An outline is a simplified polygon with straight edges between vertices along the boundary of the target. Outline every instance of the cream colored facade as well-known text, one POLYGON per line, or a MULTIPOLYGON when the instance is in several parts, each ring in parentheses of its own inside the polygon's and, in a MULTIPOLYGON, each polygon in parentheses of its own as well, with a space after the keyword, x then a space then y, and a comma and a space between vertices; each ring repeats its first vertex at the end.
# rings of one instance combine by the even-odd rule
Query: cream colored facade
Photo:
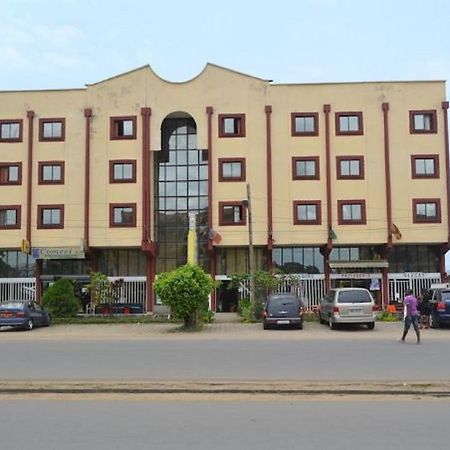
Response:
MULTIPOLYGON (((209 255, 213 260, 219 248, 248 246, 248 222, 241 225, 221 225, 219 215, 219 203, 238 202, 246 198, 246 183, 251 184, 254 244, 271 255, 271 238, 275 247, 305 247, 328 248, 355 246, 437 245, 442 246, 440 266, 449 236, 448 216, 445 81, 306 84, 279 84, 208 64, 198 76, 186 82, 174 83, 161 79, 147 66, 79 89, 42 91, 0 92, 0 120, 22 120, 22 142, 0 141, 0 164, 22 162, 21 184, 0 185, 0 205, 21 205, 21 227, 0 229, 0 250, 18 250, 23 240, 28 238, 32 247, 51 248, 88 246, 87 250, 121 248, 145 249, 147 263, 157 255, 158 240, 154 228, 154 172, 156 154, 161 151, 161 127, 164 119, 173 115, 193 118, 196 124, 197 148, 209 150, 211 183, 210 198, 210 227, 221 236, 220 242, 210 242, 209 255), (361 224, 339 224, 338 201, 364 200, 366 221, 361 224), (38 205, 64 205, 64 221, 62 229, 38 229, 38 205), (136 160, 136 183, 110 183, 109 164, 111 160, 136 160), (363 133, 359 135, 336 135, 336 112, 362 112, 363 133), (42 142, 39 138, 39 118, 65 118, 65 141, 42 142), (245 158, 246 178, 241 181, 219 181, 219 158, 245 158), (301 113, 317 113, 318 136, 292 136, 291 113, 301 113), (110 140, 110 117, 136 116, 136 139, 110 140), (44 185, 38 183, 38 162, 64 161, 64 184, 44 185), (110 205, 136 203, 136 225, 127 227, 110 227, 110 205), (413 216, 413 199, 440 200, 440 220, 416 223, 413 216), (295 223, 294 201, 320 201, 320 223, 300 225, 295 223), (411 159, 412 155, 437 155, 439 166, 436 177, 413 178, 411 159), (362 158, 365 176, 361 179, 338 179, 336 165, 338 156, 362 158), (219 137, 219 119, 221 115, 245 114, 245 137, 219 137), (318 180, 294 180, 292 162, 294 157, 313 157, 319 160, 318 180), (417 134, 410 131, 410 111, 435 111, 436 132, 417 134), (143 181, 148 182, 149 234, 143 238, 143 181), (89 148, 89 174, 88 243, 86 237, 85 169, 87 144, 89 148), (386 166, 390 171, 391 213, 388 207, 386 166), (271 150, 272 190, 270 194, 267 165, 271 150), (401 232, 400 240, 388 230, 391 223, 401 232), (147 124, 141 108, 151 108, 147 124), (148 167, 143 169, 143 155, 149 153, 148 167), (31 184, 28 175, 30 153, 32 157, 31 184), (149 252, 142 240, 156 244, 149 252), (149 146, 145 144, 144 128, 149 134, 149 146), (327 129, 324 105, 329 105, 327 129), (27 221, 27 209, 31 207, 31 221, 27 221), (272 237, 269 228, 270 220, 274 223, 272 237), (34 119, 27 118, 27 112, 34 112, 34 119), (389 105, 384 116, 382 104, 389 105), (30 141, 30 123, 33 128, 33 137, 30 141), (272 207, 272 215, 268 214, 268 202, 272 207), (334 234, 329 240, 329 224, 334 234), (85 116, 87 110, 93 111, 90 118, 85 116), (31 206, 27 192, 31 187, 31 206), (330 202, 331 217, 326 213, 330 202)), ((147 269, 148 278, 154 276, 154 269, 147 269)))

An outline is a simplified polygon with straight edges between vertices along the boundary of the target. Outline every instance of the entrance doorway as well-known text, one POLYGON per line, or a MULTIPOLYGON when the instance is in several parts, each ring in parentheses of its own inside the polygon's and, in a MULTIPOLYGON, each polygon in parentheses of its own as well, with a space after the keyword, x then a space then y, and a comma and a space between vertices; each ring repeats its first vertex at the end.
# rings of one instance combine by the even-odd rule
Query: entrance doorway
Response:
POLYGON ((221 285, 217 290, 217 295, 216 299, 217 303, 217 312, 236 312, 238 307, 239 296, 239 292, 237 287, 230 287, 230 281, 222 281, 221 285))

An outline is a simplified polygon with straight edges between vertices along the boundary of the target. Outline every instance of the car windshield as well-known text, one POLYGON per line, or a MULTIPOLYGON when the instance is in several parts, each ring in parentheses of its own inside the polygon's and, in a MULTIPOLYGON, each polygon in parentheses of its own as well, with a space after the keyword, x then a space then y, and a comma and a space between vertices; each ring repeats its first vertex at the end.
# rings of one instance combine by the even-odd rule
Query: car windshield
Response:
POLYGON ((0 304, 0 309, 4 310, 9 309, 24 309, 24 303, 16 302, 10 302, 6 303, 0 304))
POLYGON ((297 309, 299 305, 299 300, 295 298, 280 297, 278 298, 273 298, 269 299, 268 305, 268 309, 270 310, 274 310, 287 309, 285 310, 297 309))
POLYGON ((345 291, 339 292, 338 297, 338 303, 344 304, 345 303, 369 303, 373 300, 370 295, 367 291, 363 290, 354 290, 350 291, 345 291))

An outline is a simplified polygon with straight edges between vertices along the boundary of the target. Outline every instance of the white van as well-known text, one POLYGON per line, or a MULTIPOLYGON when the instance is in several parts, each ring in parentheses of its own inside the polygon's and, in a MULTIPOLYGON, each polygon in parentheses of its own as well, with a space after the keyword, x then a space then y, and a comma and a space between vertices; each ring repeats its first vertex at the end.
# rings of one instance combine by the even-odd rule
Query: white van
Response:
POLYGON ((319 318, 321 323, 327 323, 331 329, 335 328, 336 324, 365 324, 370 330, 374 329, 377 310, 374 300, 371 294, 367 289, 361 288, 337 288, 329 291, 322 300, 319 307, 319 318))

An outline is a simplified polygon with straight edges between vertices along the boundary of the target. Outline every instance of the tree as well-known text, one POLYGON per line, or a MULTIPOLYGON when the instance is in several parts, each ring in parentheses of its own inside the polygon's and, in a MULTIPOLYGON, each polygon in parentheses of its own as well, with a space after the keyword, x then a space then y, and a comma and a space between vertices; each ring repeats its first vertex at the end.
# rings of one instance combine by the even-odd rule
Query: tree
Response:
POLYGON ((122 279, 116 281, 115 283, 110 281, 107 275, 99 272, 90 272, 90 281, 88 287, 90 291, 91 295, 91 303, 94 305, 100 304, 104 305, 108 305, 108 309, 110 314, 112 314, 113 308, 113 304, 117 301, 123 281, 122 279))
MULTIPOLYGON (((251 310, 250 312, 246 311, 247 316, 247 320, 260 320, 262 316, 264 306, 267 296, 277 288, 287 283, 291 288, 295 288, 298 285, 299 281, 298 277, 294 275, 275 273, 263 271, 257 271, 254 276, 254 283, 255 297, 254 301, 249 304, 251 310)), ((231 276, 231 281, 229 284, 229 288, 234 288, 249 284, 250 276, 249 274, 236 274, 231 276)), ((243 307, 248 310, 248 304, 243 307)))
POLYGON ((184 328, 192 328, 196 326, 200 315, 208 310, 208 298, 214 286, 214 282, 209 275, 205 273, 201 267, 196 265, 186 264, 171 272, 166 272, 159 274, 154 284, 155 291, 163 303, 171 308, 171 312, 174 318, 180 320, 184 320, 184 328))
POLYGON ((81 305, 77 298, 75 297, 74 288, 72 282, 66 279, 59 279, 45 290, 42 299, 42 306, 50 312, 53 317, 74 317, 80 309, 81 305))

